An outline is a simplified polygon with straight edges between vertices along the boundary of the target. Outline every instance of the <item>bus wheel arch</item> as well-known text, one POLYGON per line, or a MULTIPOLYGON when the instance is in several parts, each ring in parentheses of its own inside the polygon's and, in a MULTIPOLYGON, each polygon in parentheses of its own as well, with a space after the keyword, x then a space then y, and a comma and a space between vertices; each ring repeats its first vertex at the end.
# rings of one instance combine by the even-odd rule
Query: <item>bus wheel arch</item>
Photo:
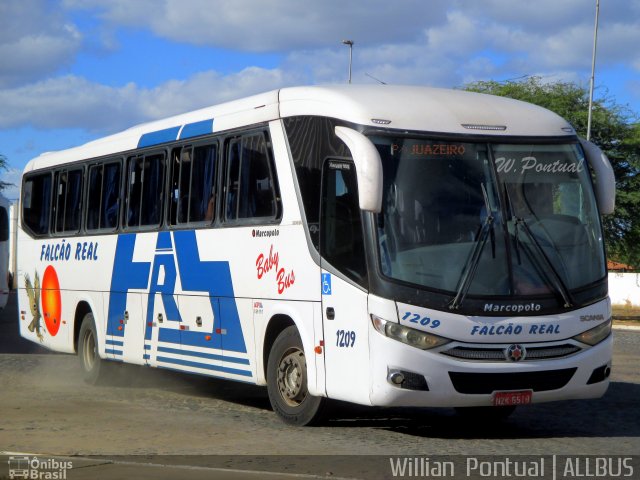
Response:
POLYGON ((294 321, 290 316, 282 314, 277 314, 270 319, 265 332, 263 344, 262 358, 263 362, 263 372, 265 380, 267 377, 267 368, 269 356, 274 343, 279 335, 288 327, 296 325, 294 321))
POLYGON ((74 333, 73 338, 74 346, 74 350, 77 354, 78 350, 78 346, 80 330, 84 319, 87 314, 92 312, 91 306, 85 301, 80 301, 76 307, 74 318, 74 333))
POLYGON ((105 366, 104 365, 105 361, 100 357, 97 331, 93 314, 90 310, 82 319, 79 332, 78 345, 78 355, 84 381, 88 383, 94 385, 98 384, 104 375, 105 366))
POLYGON ((321 416, 327 398, 314 396, 309 393, 307 380, 308 376, 307 362, 301 338, 296 325, 292 324, 280 331, 268 352, 268 359, 266 367, 267 388, 270 402, 274 411, 286 423, 298 426, 310 425, 317 422, 321 416))

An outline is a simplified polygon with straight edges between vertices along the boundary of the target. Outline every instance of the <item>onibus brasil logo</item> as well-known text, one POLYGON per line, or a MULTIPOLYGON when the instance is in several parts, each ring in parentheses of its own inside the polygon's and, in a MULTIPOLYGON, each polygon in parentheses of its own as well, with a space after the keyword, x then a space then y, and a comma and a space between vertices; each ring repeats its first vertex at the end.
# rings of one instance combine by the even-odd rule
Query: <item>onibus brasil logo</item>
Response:
POLYGON ((67 479, 67 471, 73 468, 72 461, 63 461, 52 458, 44 458, 25 456, 10 456, 8 460, 9 474, 9 479, 58 480, 63 480, 67 479))

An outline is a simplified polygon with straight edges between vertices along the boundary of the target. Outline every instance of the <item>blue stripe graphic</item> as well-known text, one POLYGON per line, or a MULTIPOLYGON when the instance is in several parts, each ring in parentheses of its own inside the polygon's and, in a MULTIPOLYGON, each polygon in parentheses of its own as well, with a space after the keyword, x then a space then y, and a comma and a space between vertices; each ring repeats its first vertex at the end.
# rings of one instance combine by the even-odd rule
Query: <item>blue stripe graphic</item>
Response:
POLYGON ((176 140, 181 127, 178 126, 152 132, 147 133, 142 135, 139 140, 138 147, 139 148, 170 142, 176 140))
POLYGON ((177 329, 165 328, 160 328, 158 332, 158 342, 173 343, 179 345, 181 344, 181 331, 177 329))
POLYGON ((120 350, 109 349, 105 349, 105 352, 109 354, 117 355, 121 355, 124 353, 120 350))
POLYGON ((184 360, 165 357, 157 357, 157 361, 198 368, 212 370, 227 373, 251 377, 252 373, 249 371, 236 369, 213 365, 204 364, 196 362, 184 360))
POLYGON ((180 139, 184 139, 207 134, 212 133, 213 129, 213 123, 214 119, 210 119, 206 120, 187 124, 184 126, 180 134, 180 139))
POLYGON ((109 340, 106 340, 106 344, 109 345, 119 346, 123 346, 123 341, 111 340, 107 339, 109 340))
POLYGON ((242 364, 249 365, 250 363, 248 359, 238 358, 225 356, 223 355, 192 351, 175 349, 166 347, 158 347, 158 351, 168 353, 179 354, 188 356, 192 356, 214 360, 226 361, 226 362, 242 364))

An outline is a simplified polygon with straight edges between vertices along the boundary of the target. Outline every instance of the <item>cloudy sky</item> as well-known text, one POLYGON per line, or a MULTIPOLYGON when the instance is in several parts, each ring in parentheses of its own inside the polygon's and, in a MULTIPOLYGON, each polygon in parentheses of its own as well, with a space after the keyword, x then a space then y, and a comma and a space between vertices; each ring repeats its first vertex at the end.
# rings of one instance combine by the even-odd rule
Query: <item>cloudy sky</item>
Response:
MULTIPOLYGON (((0 0, 0 153, 6 156, 12 171, 0 173, 3 180, 19 183, 20 172, 28 160, 43 152, 71 147, 138 123, 289 85, 345 83, 348 75, 348 48, 340 42, 344 39, 353 39, 353 83, 374 83, 373 77, 388 83, 457 87, 474 80, 508 80, 536 74, 547 80, 575 81, 588 87, 590 72, 596 0, 57 0, 0 0)), ((640 114, 640 0, 601 0, 595 96, 606 94, 640 114)), ((16 198, 16 188, 4 193, 16 198)))

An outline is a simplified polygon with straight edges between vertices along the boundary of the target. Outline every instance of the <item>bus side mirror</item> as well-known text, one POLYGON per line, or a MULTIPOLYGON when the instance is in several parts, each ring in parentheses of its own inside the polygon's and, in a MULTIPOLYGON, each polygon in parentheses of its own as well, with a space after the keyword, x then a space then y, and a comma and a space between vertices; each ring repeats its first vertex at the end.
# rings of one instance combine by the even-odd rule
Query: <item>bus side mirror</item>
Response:
POLYGON ((359 198, 359 205, 362 210, 380 213, 381 209, 382 201, 383 173, 381 159, 378 151, 371 141, 361 133, 347 127, 337 126, 335 130, 336 135, 346 144, 350 151, 356 168, 357 179, 359 198))
POLYGON ((613 214, 615 206, 615 178, 613 169, 607 157, 600 148, 591 142, 583 139, 579 139, 585 153, 586 160, 595 173, 595 192, 597 204, 601 214, 613 214))

